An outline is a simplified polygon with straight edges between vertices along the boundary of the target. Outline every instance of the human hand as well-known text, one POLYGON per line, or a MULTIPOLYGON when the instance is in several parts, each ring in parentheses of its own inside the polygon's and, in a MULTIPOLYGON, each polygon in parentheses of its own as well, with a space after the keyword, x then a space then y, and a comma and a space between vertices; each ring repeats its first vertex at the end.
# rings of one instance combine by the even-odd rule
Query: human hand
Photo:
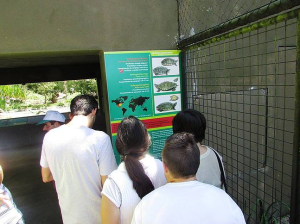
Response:
POLYGON ((10 199, 9 196, 5 195, 4 193, 0 193, 0 205, 1 207, 3 203, 6 207, 10 208, 13 207, 10 199))

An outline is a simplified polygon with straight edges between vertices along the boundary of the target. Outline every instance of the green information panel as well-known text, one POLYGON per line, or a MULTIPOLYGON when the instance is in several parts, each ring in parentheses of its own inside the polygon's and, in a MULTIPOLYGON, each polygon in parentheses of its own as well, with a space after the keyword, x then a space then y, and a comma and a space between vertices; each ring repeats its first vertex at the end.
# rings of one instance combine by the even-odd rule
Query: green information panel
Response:
POLYGON ((172 134, 172 120, 178 111, 181 111, 182 106, 181 99, 181 85, 180 62, 180 51, 144 51, 142 52, 105 52, 104 56, 107 86, 108 92, 108 102, 110 118, 110 123, 114 145, 117 129, 119 124, 123 118, 131 115, 135 116, 144 122, 152 138, 152 145, 149 152, 155 157, 160 158, 162 149, 166 138, 172 134))

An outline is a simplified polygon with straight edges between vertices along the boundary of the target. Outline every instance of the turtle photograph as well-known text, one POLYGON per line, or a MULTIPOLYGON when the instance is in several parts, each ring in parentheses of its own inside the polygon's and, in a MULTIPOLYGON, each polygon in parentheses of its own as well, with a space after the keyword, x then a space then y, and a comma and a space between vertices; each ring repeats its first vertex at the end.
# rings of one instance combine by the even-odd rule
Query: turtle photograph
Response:
POLYGON ((166 75, 164 76, 174 75, 178 75, 180 74, 179 69, 180 65, 179 64, 179 57, 152 57, 152 64, 153 76, 161 76, 166 75))
POLYGON ((160 112, 167 111, 176 110, 175 108, 177 104, 177 102, 173 103, 169 102, 164 102, 156 106, 156 109, 160 112))
POLYGON ((177 77, 177 81, 174 81, 174 77, 162 77, 160 78, 154 78, 153 81, 153 87, 154 93, 175 92, 178 91, 180 91, 180 82, 178 78, 177 77))
POLYGON ((179 96, 177 95, 171 95, 170 97, 170 101, 175 101, 179 99, 179 96))
POLYGON ((156 86, 157 92, 164 91, 175 91, 177 86, 178 86, 177 83, 168 81, 164 81, 166 82, 163 82, 159 84, 154 84, 155 88, 156 86))
POLYGON ((157 66, 159 67, 155 67, 153 70, 154 75, 168 75, 168 72, 171 70, 163 66, 157 66))
POLYGON ((170 66, 174 65, 177 66, 177 64, 175 64, 179 61, 177 60, 175 60, 171 58, 166 58, 162 60, 161 63, 163 66, 170 66))
POLYGON ((158 95, 154 96, 155 113, 157 114, 164 113, 176 112, 181 110, 181 101, 180 94, 169 94, 165 95, 158 95))

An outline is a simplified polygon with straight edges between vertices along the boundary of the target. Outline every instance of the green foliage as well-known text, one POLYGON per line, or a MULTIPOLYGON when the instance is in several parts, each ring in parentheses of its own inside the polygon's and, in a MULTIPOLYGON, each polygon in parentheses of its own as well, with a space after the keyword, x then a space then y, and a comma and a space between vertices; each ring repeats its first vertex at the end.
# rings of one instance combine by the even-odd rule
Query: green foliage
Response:
POLYGON ((14 98, 24 100, 26 97, 26 87, 22 85, 2 85, 4 86, 0 86, 0 96, 5 96, 7 98, 14 98))
POLYGON ((68 81, 67 84, 67 88, 69 93, 72 93, 77 92, 81 94, 87 94, 95 96, 97 95, 97 84, 95 79, 87 79, 83 80, 78 80, 68 81))
POLYGON ((32 83, 24 85, 8 85, 0 86, 0 108, 9 111, 15 110, 19 111, 31 109, 34 110, 46 110, 50 107, 69 107, 71 100, 76 96, 80 94, 88 94, 92 95, 97 96, 97 84, 95 79, 87 79, 83 80, 62 81, 56 82, 32 83))
POLYGON ((7 99, 14 98, 22 101, 26 99, 26 87, 22 85, 2 85, 4 86, 0 86, 0 108, 2 109, 6 109, 6 103, 7 99))
POLYGON ((54 100, 53 100, 58 94, 61 86, 60 86, 58 82, 45 82, 43 83, 37 83, 27 84, 28 89, 29 89, 39 94, 44 96, 44 103, 48 102, 47 101, 47 99, 51 99, 53 103, 54 100))
POLYGON ((5 109, 5 97, 0 95, 0 109, 5 109))

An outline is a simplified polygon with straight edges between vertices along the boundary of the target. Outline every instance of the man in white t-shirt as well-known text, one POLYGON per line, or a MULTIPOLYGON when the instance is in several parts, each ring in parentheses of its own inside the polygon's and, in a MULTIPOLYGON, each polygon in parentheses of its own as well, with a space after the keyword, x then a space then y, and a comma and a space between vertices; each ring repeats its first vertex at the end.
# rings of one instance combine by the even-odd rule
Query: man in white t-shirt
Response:
POLYGON ((165 175, 168 183, 146 195, 136 207, 133 215, 132 224, 164 224, 168 223, 177 224, 187 223, 216 224, 244 224, 245 220, 242 211, 232 199, 222 190, 214 186, 202 183, 196 180, 196 175, 200 161, 200 153, 192 134, 184 133, 178 133, 170 136, 166 141, 162 154, 163 163, 165 175))
POLYGON ((67 125, 63 125, 48 132, 44 138, 40 163, 42 174, 42 178, 45 183, 55 180, 55 182, 64 224, 87 223, 92 224, 101 223, 100 208, 101 210, 101 192, 104 182, 109 174, 116 169, 116 163, 110 139, 108 135, 100 131, 96 131, 91 128, 95 120, 98 104, 94 97, 87 95, 81 95, 74 98, 71 102, 71 120, 67 125))

